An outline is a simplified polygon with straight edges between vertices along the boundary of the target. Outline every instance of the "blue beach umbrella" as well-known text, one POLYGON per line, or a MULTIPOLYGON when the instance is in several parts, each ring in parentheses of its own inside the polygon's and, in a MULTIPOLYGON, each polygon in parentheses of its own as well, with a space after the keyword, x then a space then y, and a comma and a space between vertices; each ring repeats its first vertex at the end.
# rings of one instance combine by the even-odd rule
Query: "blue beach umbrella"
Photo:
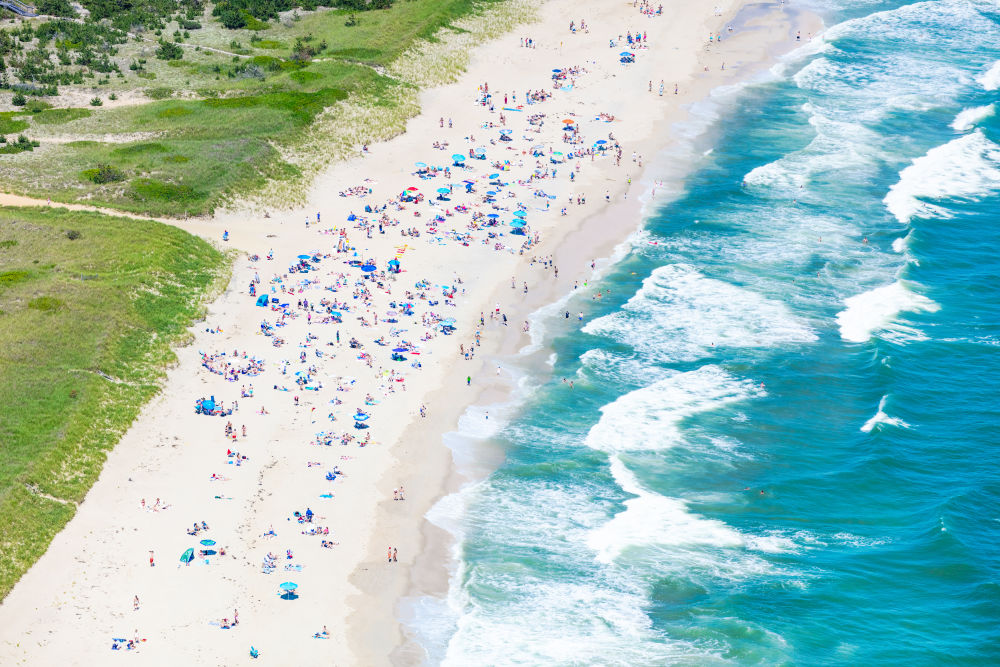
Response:
POLYGON ((474 149, 475 154, 485 154, 486 152, 485 148, 483 147, 479 147, 474 149))
POLYGON ((402 353, 407 352, 409 351, 405 348, 397 347, 392 350, 393 352, 402 353))
POLYGON ((375 271, 378 268, 373 264, 364 264, 366 265, 362 265, 361 270, 366 273, 375 271))
POLYGON ((508 135, 512 134, 513 130, 505 128, 500 130, 500 134, 504 135, 508 135))
POLYGON ((492 173, 494 174, 489 174, 488 178, 492 179, 496 179, 499 178, 499 173, 492 173))
POLYGON ((514 216, 521 217, 521 218, 526 217, 526 212, 522 210, 518 210, 513 213, 514 216))
POLYGON ((634 56, 634 53, 626 51, 627 52, 624 52, 620 53, 620 56, 634 56))
POLYGON ((454 154, 453 153, 452 158, 454 161, 461 162, 466 160, 466 156, 461 154, 454 154))
POLYGON ((204 546, 213 546, 217 543, 213 540, 209 539, 205 539, 200 541, 200 544, 204 546))
POLYGON ((449 188, 443 187, 437 189, 437 192, 441 194, 447 194, 450 192, 449 188))
POLYGON ((415 165, 418 169, 423 169, 427 167, 427 164, 423 162, 416 162, 415 165))
POLYGON ((510 222, 510 226, 516 228, 520 228, 526 226, 527 223, 522 219, 515 219, 510 222))
POLYGON ((298 256, 298 259, 310 259, 311 257, 312 256, 308 255, 303 254, 298 256))
POLYGON ((487 214, 486 218, 487 217, 493 219, 499 218, 499 215, 495 213, 490 213, 492 214, 487 214))

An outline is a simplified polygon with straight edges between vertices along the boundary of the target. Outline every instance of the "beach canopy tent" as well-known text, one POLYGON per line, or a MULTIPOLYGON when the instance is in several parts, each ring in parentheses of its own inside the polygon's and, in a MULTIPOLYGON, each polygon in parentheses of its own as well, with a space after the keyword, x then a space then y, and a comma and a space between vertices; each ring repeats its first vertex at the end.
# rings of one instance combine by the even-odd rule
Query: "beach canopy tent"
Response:
POLYGON ((193 548, 189 548, 182 554, 180 558, 180 562, 185 563, 189 563, 193 561, 194 557, 194 552, 193 548))
POLYGON ((392 273, 399 273, 401 268, 401 262, 397 259, 393 259, 388 262, 388 270, 392 273))
POLYGON ((258 298, 255 305, 262 307, 267 307, 269 304, 269 298, 267 294, 261 294, 258 298))

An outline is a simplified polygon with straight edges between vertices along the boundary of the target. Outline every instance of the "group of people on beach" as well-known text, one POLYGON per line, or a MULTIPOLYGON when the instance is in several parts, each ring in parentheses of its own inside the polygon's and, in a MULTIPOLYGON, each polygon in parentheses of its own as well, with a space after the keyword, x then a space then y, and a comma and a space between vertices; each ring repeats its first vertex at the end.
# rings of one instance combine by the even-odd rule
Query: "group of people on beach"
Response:
MULTIPOLYGON (((209 389, 222 396, 227 384, 259 376, 260 392, 241 385, 239 399, 250 403, 253 432, 228 420, 223 428, 226 474, 212 471, 206 500, 225 500, 242 492, 247 479, 257 476, 264 489, 273 473, 262 464, 278 452, 302 472, 291 506, 271 513, 272 525, 255 540, 241 540, 229 559, 209 558, 206 548, 197 551, 202 560, 191 565, 232 570, 244 562, 261 563, 259 579, 281 570, 288 573, 316 572, 344 538, 332 510, 350 487, 340 466, 360 465, 369 448, 382 444, 385 423, 428 413, 417 397, 402 398, 412 378, 424 372, 427 355, 444 349, 474 363, 487 335, 511 329, 530 334, 530 322, 511 313, 541 282, 552 283, 560 277, 553 254, 539 251, 544 230, 572 207, 585 207, 597 183, 612 178, 626 189, 643 158, 633 150, 633 167, 621 168, 625 148, 612 131, 621 114, 618 108, 580 110, 571 96, 600 67, 588 64, 553 67, 543 83, 526 77, 516 90, 497 91, 485 80, 466 92, 472 120, 442 116, 429 122, 432 134, 421 137, 426 155, 410 169, 406 187, 390 190, 371 177, 336 192, 343 198, 365 198, 350 211, 322 211, 295 222, 297 238, 306 239, 297 252, 260 246, 248 257, 245 299, 255 299, 260 323, 250 327, 255 338, 239 349, 198 353, 209 389), (427 276, 406 265, 416 253, 443 258, 454 252, 474 252, 478 263, 522 263, 503 301, 473 316, 462 276, 430 261, 427 276), (265 405, 283 416, 279 430, 269 423, 273 413, 265 405), (278 442, 266 441, 259 433, 281 432, 278 442)), ((636 49, 649 46, 649 34, 633 27, 616 37, 636 49)), ((209 415, 225 414, 224 402, 211 397, 197 403, 209 415)), ((404 512, 406 494, 401 483, 392 489, 393 507, 404 512)), ((471 362, 455 380, 472 386, 478 367, 471 362)), ((663 8, 644 1, 632 3, 646 16, 661 14, 663 8)), ((590 30, 586 19, 569 23, 575 40, 590 30)), ((188 536, 201 538, 209 526, 203 519, 186 530, 188 536)), ((596 54, 609 60, 601 66, 619 66, 595 36, 596 54)), ((213 534, 231 535, 237 526, 221 525, 212 516, 213 534)), ((240 620, 235 611, 219 627, 235 630, 240 620)), ((387 564, 398 564, 398 546, 387 546, 387 564)), ((521 37, 521 47, 540 48, 532 37, 521 37)), ((287 585, 281 597, 292 601, 299 595, 287 585)), ((325 625, 313 638, 330 637, 325 625)), ((233 415, 240 404, 227 398, 233 415)), ((601 290, 592 297, 599 300, 611 292, 601 290)))

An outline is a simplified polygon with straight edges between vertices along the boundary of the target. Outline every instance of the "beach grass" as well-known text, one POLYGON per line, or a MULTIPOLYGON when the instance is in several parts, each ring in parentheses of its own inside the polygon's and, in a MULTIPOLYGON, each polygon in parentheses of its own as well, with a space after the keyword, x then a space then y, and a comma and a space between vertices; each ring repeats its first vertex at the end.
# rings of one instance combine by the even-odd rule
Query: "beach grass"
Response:
POLYGON ((159 387, 167 366, 175 359, 170 346, 188 335, 186 329, 203 311, 203 299, 220 290, 228 275, 226 258, 205 241, 172 227, 154 222, 57 209, 7 208, 0 208, 0 406, 0 593, 1 598, 45 551, 54 536, 67 523, 101 471, 105 458, 159 387))

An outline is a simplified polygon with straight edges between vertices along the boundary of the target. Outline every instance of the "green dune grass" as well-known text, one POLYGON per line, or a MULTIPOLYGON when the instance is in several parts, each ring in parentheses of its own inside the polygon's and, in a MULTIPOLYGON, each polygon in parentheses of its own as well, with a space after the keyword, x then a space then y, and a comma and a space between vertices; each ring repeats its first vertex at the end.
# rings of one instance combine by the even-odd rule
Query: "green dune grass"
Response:
POLYGON ((187 335, 186 328, 201 314, 203 298, 220 288, 227 275, 225 256, 204 241, 165 224, 59 209, 0 208, 0 563, 0 597, 5 596, 24 572, 42 555, 57 532, 67 523, 99 474, 107 454, 133 422, 145 402, 157 392, 166 367, 174 358, 169 346, 187 335))

